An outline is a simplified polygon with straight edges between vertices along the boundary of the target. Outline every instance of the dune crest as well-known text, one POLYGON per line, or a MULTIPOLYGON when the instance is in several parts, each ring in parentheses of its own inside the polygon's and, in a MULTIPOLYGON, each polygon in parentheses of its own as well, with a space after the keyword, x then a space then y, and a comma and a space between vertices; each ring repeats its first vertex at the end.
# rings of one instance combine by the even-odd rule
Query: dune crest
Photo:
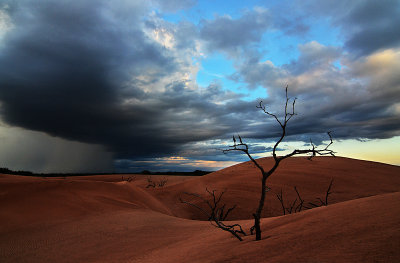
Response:
MULTIPOLYGON (((256 243, 253 236, 245 236, 243 242, 238 241, 228 233, 212 227, 198 211, 178 201, 179 197, 184 191, 205 194, 204 188, 226 190, 223 201, 228 206, 239 205, 228 219, 239 220, 246 230, 254 223, 250 218, 259 198, 259 178, 256 170, 248 161, 201 177, 169 177, 166 186, 155 188, 146 188, 147 176, 138 176, 130 182, 123 181, 120 175, 103 175, 86 177, 54 178, 39 178, 0 174, 0 262, 204 262, 400 262, 400 167, 345 158, 322 157, 309 161, 300 157, 286 160, 272 177, 268 185, 273 189, 268 194, 265 213, 261 223, 264 239, 256 243), (288 201, 297 196, 292 187, 296 185, 305 201, 311 201, 323 194, 332 177, 334 181, 329 205, 284 216, 274 193, 282 189, 288 201)), ((263 165, 270 165, 271 159, 265 158, 260 160, 263 165)), ((155 180, 162 177, 152 176, 155 180)))
MULTIPOLYGON (((400 191, 400 167, 379 163, 339 157, 315 157, 312 162, 303 157, 285 159, 266 183, 272 189, 267 195, 263 217, 282 216, 282 209, 276 195, 282 189, 286 202, 294 201, 297 197, 294 186, 298 189, 303 199, 307 202, 315 202, 317 198, 324 197, 330 182, 333 178, 332 193, 329 197, 329 204, 365 197, 400 191)), ((193 178, 153 192, 157 197, 170 207, 174 215, 185 218, 205 220, 204 216, 196 209, 179 205, 177 201, 182 192, 192 192, 200 194, 208 198, 204 188, 226 191, 223 201, 230 206, 237 204, 237 208, 230 214, 230 219, 250 219, 258 203, 260 195, 260 174, 251 162, 244 162, 201 177, 193 178)), ((273 165, 273 158, 263 158, 258 160, 265 168, 273 165)))

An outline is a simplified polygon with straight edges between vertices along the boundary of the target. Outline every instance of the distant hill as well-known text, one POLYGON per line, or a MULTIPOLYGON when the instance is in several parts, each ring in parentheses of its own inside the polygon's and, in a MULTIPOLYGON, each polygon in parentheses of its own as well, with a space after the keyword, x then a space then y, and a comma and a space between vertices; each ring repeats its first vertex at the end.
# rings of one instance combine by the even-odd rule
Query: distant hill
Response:
MULTIPOLYGON (((85 176, 102 175, 111 174, 109 173, 36 173, 29 171, 19 171, 21 170, 16 171, 6 168, 0 168, 0 174, 9 174, 26 176, 49 177, 56 177, 79 176, 85 176)), ((166 175, 189 176, 203 176, 203 175, 211 173, 210 171, 194 170, 196 171, 188 172, 180 172, 174 171, 160 172, 156 172, 158 171, 153 172, 146 170, 144 170, 140 172, 124 173, 112 173, 115 174, 133 174, 156 175, 166 175)))

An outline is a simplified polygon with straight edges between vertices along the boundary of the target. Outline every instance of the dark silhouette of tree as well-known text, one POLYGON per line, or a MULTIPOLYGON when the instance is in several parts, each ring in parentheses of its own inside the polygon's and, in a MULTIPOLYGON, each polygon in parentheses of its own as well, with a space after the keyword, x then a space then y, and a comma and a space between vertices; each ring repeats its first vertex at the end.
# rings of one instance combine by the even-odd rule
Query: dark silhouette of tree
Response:
POLYGON ((131 176, 126 178, 125 179, 123 175, 121 179, 123 180, 121 181, 125 181, 130 182, 135 180, 136 178, 136 176, 131 176))
POLYGON ((207 216, 208 220, 212 225, 225 231, 230 232, 234 236, 241 241, 244 239, 239 235, 246 235, 242 228, 239 224, 228 225, 222 222, 226 220, 227 216, 236 208, 236 205, 230 208, 225 211, 226 206, 224 203, 221 207, 220 203, 223 195, 226 191, 221 191, 219 195, 216 195, 216 190, 209 191, 206 187, 206 191, 211 198, 211 200, 208 200, 198 194, 185 192, 183 193, 187 196, 191 196, 202 201, 202 203, 206 204, 208 208, 206 209, 191 202, 184 200, 180 197, 179 199, 181 203, 187 204, 201 211, 205 215, 207 216))
POLYGON ((308 154, 310 160, 317 155, 330 155, 335 156, 333 151, 327 148, 333 143, 331 133, 327 132, 330 139, 330 143, 325 148, 320 150, 315 146, 310 139, 312 149, 295 149, 290 153, 283 156, 277 156, 276 152, 277 148, 286 136, 286 129, 289 121, 296 115, 295 110, 296 97, 291 104, 290 109, 288 109, 290 100, 288 96, 288 86, 286 86, 286 100, 284 108, 284 115, 282 120, 279 119, 277 115, 269 112, 261 101, 257 107, 269 116, 273 117, 277 121, 281 128, 281 134, 278 140, 274 145, 272 153, 274 161, 274 165, 267 170, 259 164, 259 162, 253 158, 249 152, 249 148, 247 144, 243 142, 241 137, 238 135, 239 143, 233 135, 233 145, 229 146, 230 147, 222 152, 226 153, 232 151, 240 151, 246 154, 260 172, 262 177, 261 184, 261 194, 258 206, 256 210, 253 214, 255 224, 252 228, 256 233, 256 240, 261 240, 261 233, 260 220, 263 209, 267 190, 269 190, 266 185, 267 180, 276 170, 281 162, 286 159, 295 155, 308 154))
POLYGON ((286 213, 290 214, 298 212, 300 212, 304 206, 303 207, 304 202, 299 193, 296 186, 294 188, 296 192, 298 197, 292 202, 291 203, 290 202, 288 207, 286 207, 283 196, 283 193, 282 188, 280 192, 281 193, 276 194, 277 197, 281 204, 283 212, 283 215, 286 215, 286 213))
POLYGON ((150 188, 163 187, 168 181, 167 177, 166 179, 165 177, 157 181, 153 181, 153 180, 150 175, 150 177, 147 177, 147 181, 148 183, 146 187, 147 188, 149 188, 152 187, 150 188))
POLYGON ((318 201, 320 201, 320 204, 318 204, 310 202, 308 204, 311 206, 305 206, 306 209, 309 209, 322 206, 327 206, 328 204, 328 198, 331 193, 331 188, 333 183, 333 179, 332 179, 326 192, 324 200, 320 198, 317 198, 318 201))
POLYGON ((304 205, 304 201, 301 197, 299 191, 298 192, 296 185, 294 188, 295 192, 296 190, 297 197, 294 201, 289 203, 289 205, 285 205, 282 188, 276 195, 281 204, 283 215, 295 213, 299 212, 305 209, 311 209, 317 207, 323 206, 327 206, 328 204, 328 198, 331 193, 332 183, 333 185, 333 180, 332 178, 329 185, 325 195, 325 199, 317 198, 320 202, 319 204, 310 202, 308 202, 308 206, 304 205))

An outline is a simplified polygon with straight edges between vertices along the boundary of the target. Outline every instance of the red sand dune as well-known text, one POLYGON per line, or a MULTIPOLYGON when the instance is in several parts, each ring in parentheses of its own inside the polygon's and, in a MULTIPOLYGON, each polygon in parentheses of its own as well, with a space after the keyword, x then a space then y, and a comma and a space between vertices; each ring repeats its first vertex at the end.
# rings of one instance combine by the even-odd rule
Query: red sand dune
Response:
MULTIPOLYGON (((146 188, 147 183, 146 176, 138 176, 131 182, 121 181, 121 175, 106 175, 85 177, 55 178, 38 178, 9 175, 0 175, 0 262, 400 262, 400 167, 344 158, 320 157, 310 162, 303 158, 294 158, 284 161, 268 182, 271 190, 268 194, 262 226, 263 240, 256 242, 253 236, 244 237, 244 241, 240 242, 228 233, 213 227, 206 221, 187 219, 205 219, 198 211, 178 201, 179 196, 185 197, 182 192, 205 193, 205 188, 221 190, 227 189, 222 201, 228 205, 238 204, 229 220, 237 220, 248 230, 252 224, 251 215, 258 203, 260 178, 257 170, 248 162, 221 170, 202 177, 169 177, 166 186, 159 188, 146 188), (293 201, 296 195, 292 187, 296 185, 306 203, 324 195, 332 177, 334 180, 330 197, 330 205, 283 216, 280 205, 275 195, 282 188, 287 202, 293 201)), ((265 167, 272 163, 270 158, 260 160, 265 167)), ((152 176, 152 180, 158 180, 164 176, 152 176)))

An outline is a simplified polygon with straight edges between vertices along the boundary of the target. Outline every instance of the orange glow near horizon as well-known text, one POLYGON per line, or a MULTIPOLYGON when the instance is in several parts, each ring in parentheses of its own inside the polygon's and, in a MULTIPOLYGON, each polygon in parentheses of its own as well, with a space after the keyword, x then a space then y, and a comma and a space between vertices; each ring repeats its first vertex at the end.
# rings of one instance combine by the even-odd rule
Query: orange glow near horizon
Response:
MULTIPOLYGON (((353 140, 342 140, 334 141, 334 143, 330 148, 335 151, 337 156, 345 157, 363 160, 372 161, 395 165, 400 165, 400 136, 399 136, 388 139, 379 139, 363 141, 353 140)), ((173 156, 169 157, 159 158, 154 162, 160 161, 164 163, 175 164, 186 167, 197 167, 214 169, 221 169, 240 163, 236 161, 218 161, 195 159, 190 159, 180 156, 173 156)), ((272 156, 268 152, 258 154, 253 154, 253 158, 259 158, 272 156)), ((298 148, 302 144, 294 143, 287 143, 291 147, 298 148)))
POLYGON ((385 163, 395 165, 400 165, 400 136, 399 136, 388 139, 379 139, 362 142, 363 141, 351 140, 347 140, 336 142, 332 148, 336 151, 338 156, 348 157, 357 159, 373 161, 385 163))

